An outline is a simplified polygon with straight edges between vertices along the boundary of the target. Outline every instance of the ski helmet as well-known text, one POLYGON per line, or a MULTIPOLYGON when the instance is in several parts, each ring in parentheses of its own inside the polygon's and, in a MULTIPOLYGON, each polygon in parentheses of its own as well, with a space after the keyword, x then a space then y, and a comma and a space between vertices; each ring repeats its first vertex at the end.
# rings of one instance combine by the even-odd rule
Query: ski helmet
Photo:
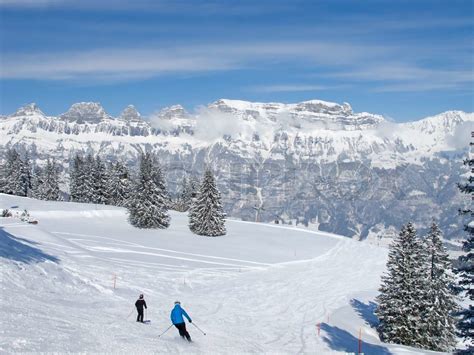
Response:
POLYGON ((144 295, 142 294, 140 294, 139 297, 141 299, 143 299, 144 295))
POLYGON ((178 304, 180 305, 181 304, 180 301, 179 302, 178 300, 174 302, 175 305, 178 304))

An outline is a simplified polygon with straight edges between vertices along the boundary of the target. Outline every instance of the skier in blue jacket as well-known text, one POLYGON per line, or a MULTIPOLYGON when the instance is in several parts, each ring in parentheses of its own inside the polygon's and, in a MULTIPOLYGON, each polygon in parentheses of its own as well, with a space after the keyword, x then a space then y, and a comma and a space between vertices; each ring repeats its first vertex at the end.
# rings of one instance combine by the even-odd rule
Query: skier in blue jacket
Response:
POLYGON ((172 311, 171 312, 170 317, 173 324, 179 330, 179 334, 183 339, 185 338, 190 342, 191 342, 191 338, 186 328, 185 322, 183 316, 187 318, 190 323, 192 323, 192 321, 188 314, 186 312, 181 306, 180 301, 175 301, 175 305, 172 311))

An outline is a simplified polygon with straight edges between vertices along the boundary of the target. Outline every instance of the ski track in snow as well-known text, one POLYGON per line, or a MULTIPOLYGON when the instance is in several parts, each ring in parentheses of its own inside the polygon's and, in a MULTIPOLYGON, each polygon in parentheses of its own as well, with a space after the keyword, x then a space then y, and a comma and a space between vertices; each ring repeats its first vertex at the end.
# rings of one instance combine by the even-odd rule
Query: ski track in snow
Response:
POLYGON ((375 333, 349 304, 354 297, 364 303, 374 298, 385 263, 386 250, 375 246, 324 233, 235 221, 228 221, 228 235, 221 238, 196 237, 186 230, 186 215, 173 213, 171 227, 166 231, 144 231, 131 228, 123 217, 124 213, 86 213, 88 205, 61 203, 69 212, 60 220, 55 214, 48 219, 48 209, 58 211, 58 204, 0 195, 0 202, 7 206, 22 205, 35 217, 35 209, 40 210, 42 218, 37 226, 0 218, 0 247, 13 248, 0 265, 2 298, 0 312, 4 326, 0 328, 0 352, 45 352, 168 353, 235 354, 250 353, 319 354, 356 351, 358 328, 364 327, 366 354, 387 353, 420 354, 417 349, 381 344, 375 333), (169 326, 169 313, 175 299, 179 299, 197 325, 208 334, 203 336, 192 324, 186 325, 195 342, 189 344, 180 339, 174 327, 158 339, 158 335, 169 326), (15 259, 16 242, 39 249, 41 253, 31 250, 32 257, 44 254, 56 256, 60 261, 20 262, 15 259), (152 323, 145 325, 135 323, 136 313, 133 306, 137 296, 143 291, 149 307, 145 316, 152 323), (318 338, 315 327, 319 321, 327 325, 318 338), (74 216, 74 207, 83 211, 74 216))
POLYGON ((171 253, 200 257, 203 259, 198 259, 174 256, 163 254, 136 251, 132 249, 127 249, 109 248, 101 246, 96 247, 92 246, 87 247, 85 244, 77 243, 77 241, 91 241, 97 244, 103 245, 104 243, 99 242, 92 239, 84 239, 70 238, 69 240, 91 251, 99 251, 121 253, 132 253, 157 256, 161 257, 174 259, 200 262, 218 265, 231 266, 243 266, 240 264, 218 263, 218 262, 207 261, 206 259, 215 259, 233 261, 245 264, 251 264, 263 266, 267 266, 271 264, 251 261, 207 255, 182 252, 174 250, 150 247, 147 247, 139 244, 126 242, 125 243, 115 239, 95 236, 74 233, 54 232, 50 232, 57 235, 66 235, 91 237, 97 239, 103 239, 117 241, 116 245, 122 245, 137 248, 142 248, 148 250, 156 250, 171 253))

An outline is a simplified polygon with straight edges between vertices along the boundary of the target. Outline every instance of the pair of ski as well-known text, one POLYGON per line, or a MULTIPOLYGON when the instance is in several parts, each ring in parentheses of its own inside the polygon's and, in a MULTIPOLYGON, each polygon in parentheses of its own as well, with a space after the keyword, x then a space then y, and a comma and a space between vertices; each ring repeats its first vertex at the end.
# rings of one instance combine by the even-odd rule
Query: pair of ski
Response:
MULTIPOLYGON (((173 327, 173 324, 171 324, 165 331, 158 335, 158 339, 159 338, 164 335, 167 331, 173 327)), ((204 335, 206 335, 206 333, 196 325, 193 323, 189 323, 191 324, 195 327, 204 335)))

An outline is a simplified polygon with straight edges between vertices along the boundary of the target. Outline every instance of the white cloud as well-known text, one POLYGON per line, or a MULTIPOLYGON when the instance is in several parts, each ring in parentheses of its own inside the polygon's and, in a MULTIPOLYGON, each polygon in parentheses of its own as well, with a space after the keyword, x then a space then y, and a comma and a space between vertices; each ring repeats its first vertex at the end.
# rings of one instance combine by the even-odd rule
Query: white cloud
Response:
POLYGON ((146 118, 152 127, 158 129, 162 131, 168 132, 173 130, 178 127, 178 125, 175 121, 161 117, 160 118, 159 112, 155 112, 148 117, 146 118))
POLYGON ((286 2, 280 3, 272 2, 271 8, 265 2, 261 3, 249 0, 247 1, 242 0, 237 2, 222 2, 211 0, 202 0, 198 1, 192 0, 0 0, 0 6, 15 8, 29 8, 34 9, 49 6, 69 10, 104 11, 112 12, 123 11, 140 11, 160 13, 189 13, 203 15, 210 15, 224 13, 227 15, 246 15, 250 12, 254 14, 259 13, 267 15, 269 12, 284 11, 295 6, 286 2))
POLYGON ((230 69, 237 67, 230 58, 222 59, 198 53, 192 54, 180 49, 159 50, 149 49, 135 49, 103 49, 80 52, 74 52, 54 54, 4 55, 2 68, 0 74, 2 78, 9 78, 26 79, 24 78, 63 80, 70 79, 81 79, 87 76, 98 79, 103 79, 120 77, 131 78, 142 78, 172 72, 189 72, 230 69))
POLYGON ((435 90, 464 88, 469 85, 474 81, 474 73, 470 70, 447 70, 423 68, 412 64, 392 62, 393 63, 360 65, 351 69, 350 71, 346 70, 326 74, 326 76, 339 79, 344 79, 353 82, 360 81, 374 83, 376 87, 371 91, 382 92, 407 92, 435 90))
POLYGON ((46 6, 53 5, 61 4, 71 2, 67 0, 0 0, 0 6, 9 7, 15 7, 26 8, 24 7, 38 8, 46 6))
MULTIPOLYGON (((176 73, 198 73, 263 68, 285 65, 294 66, 302 65, 319 73, 313 77, 337 80, 334 84, 326 85, 296 83, 254 86, 250 90, 262 92, 309 92, 344 88, 360 82, 370 83, 372 92, 404 92, 447 89, 463 89, 472 84, 474 75, 470 67, 470 62, 466 62, 463 68, 452 70, 423 67, 415 64, 416 60, 397 61, 392 59, 397 57, 403 49, 396 46, 369 44, 365 45, 335 41, 305 40, 298 41, 221 42, 217 43, 180 43, 171 46, 153 47, 107 48, 52 53, 3 53, 0 71, 0 79, 25 79, 109 82, 135 80, 176 73)), ((429 51, 419 56, 426 56, 429 51)))
POLYGON ((455 150, 461 150, 466 149, 469 145, 471 141, 471 132, 474 132, 474 122, 470 121, 466 121, 458 125, 457 125, 452 135, 447 137, 447 144, 455 150))
MULTIPOLYGON (((216 108, 203 106, 198 106, 194 112, 184 119, 192 128, 195 138, 202 141, 209 142, 215 141, 221 139, 225 136, 229 136, 235 139, 241 138, 247 140, 251 140, 254 133, 261 131, 268 130, 268 126, 264 127, 255 121, 247 121, 241 120, 232 114, 221 111, 216 108)), ((147 118, 152 127, 165 131, 171 131, 179 126, 183 124, 183 120, 169 119, 160 116, 160 112, 156 112, 147 118)))
POLYGON ((386 118, 386 119, 378 124, 375 130, 375 134, 378 136, 382 139, 387 139, 392 140, 397 136, 399 136, 400 130, 404 128, 403 127, 391 120, 386 118))
POLYGON ((252 129, 230 113, 225 113, 216 109, 202 106, 197 109, 195 126, 194 131, 196 138, 206 141, 213 141, 227 135, 237 139, 240 136, 247 139, 251 139, 252 129))
POLYGON ((282 84, 280 85, 264 85, 251 87, 252 91, 262 92, 266 92, 270 93, 275 92, 299 92, 318 91, 327 90, 333 88, 330 86, 321 85, 289 84, 282 84))
POLYGON ((304 62, 314 65, 341 64, 348 64, 354 61, 383 55, 388 49, 375 46, 363 46, 340 43, 338 44, 313 41, 304 41, 296 42, 235 43, 196 44, 156 48, 109 48, 57 53, 3 53, 3 63, 0 74, 1 78, 14 79, 78 80, 94 78, 100 80, 122 78, 138 78, 151 77, 168 73, 185 72, 200 72, 238 69, 263 65, 279 64, 289 62, 293 63, 304 62))

